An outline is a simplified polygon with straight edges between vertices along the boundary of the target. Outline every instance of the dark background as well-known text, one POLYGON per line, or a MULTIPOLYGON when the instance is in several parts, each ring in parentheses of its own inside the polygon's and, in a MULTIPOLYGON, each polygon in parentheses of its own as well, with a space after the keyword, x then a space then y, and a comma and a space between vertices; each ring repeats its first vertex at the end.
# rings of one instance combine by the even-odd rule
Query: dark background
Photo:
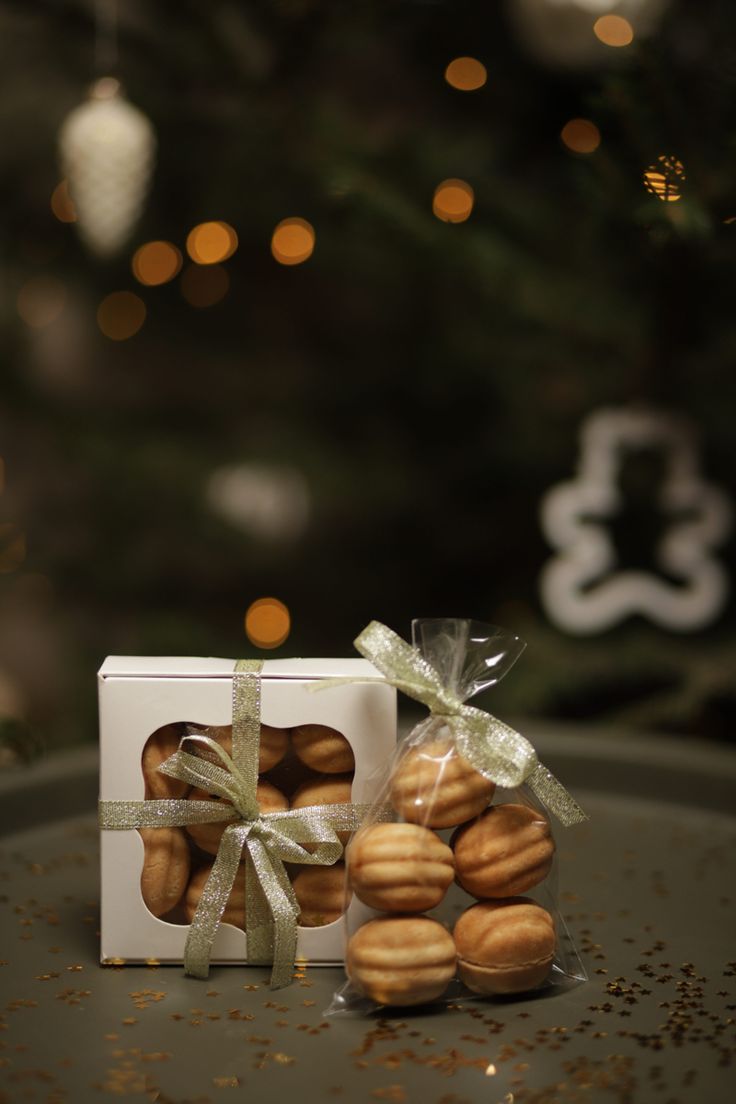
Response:
MULTIPOLYGON (((1 412, 0 732, 7 747, 20 752, 95 738, 96 670, 105 654, 345 655, 363 625, 375 617, 407 636, 414 616, 463 615, 505 625, 530 643, 512 675, 483 702, 495 712, 733 739, 734 601, 696 633, 671 633, 636 616, 595 636, 578 637, 553 626, 539 603, 538 575, 552 553, 539 524, 540 502, 550 486, 575 475, 582 422, 597 409, 641 406, 688 416, 698 437, 702 476, 733 498, 734 260, 736 237, 736 8, 729 2, 609 5, 635 22, 636 11, 652 19, 625 50, 593 44, 584 63, 566 54, 566 28, 594 18, 569 1, 348 3, 326 0, 134 0, 120 5, 115 73, 158 132, 157 166, 144 214, 119 258, 101 263, 51 211, 60 127, 95 75, 95 7, 80 0, 0 1, 3 63, 0 296, 1 412), (179 281, 143 289, 131 273, 131 254, 148 239, 167 239, 183 250, 189 229, 206 219, 226 219, 239 236, 224 300, 197 310, 182 297, 179 281), (212 505, 212 476, 241 464, 281 502, 281 522, 269 530, 252 502, 237 524, 212 505), (274 652, 260 652, 244 634, 244 613, 254 599, 272 594, 290 608, 291 636, 274 652), (147 305, 145 326, 128 341, 107 340, 94 320, 100 299, 118 289, 135 291, 147 305), (316 229, 316 251, 304 264, 283 267, 270 255, 272 229, 286 216, 301 216, 316 229), (65 308, 48 326, 29 326, 17 313, 20 290, 41 276, 62 282, 65 308), (473 186, 476 204, 466 223, 446 224, 431 213, 435 186, 456 176, 473 186), (664 154, 684 165, 677 203, 648 193, 642 174, 664 154), (487 85, 471 94, 452 89, 443 75, 457 55, 474 55, 488 68, 487 85), (566 149, 559 132, 575 116, 595 121, 602 143, 590 156, 566 149), (560 23, 554 60, 550 16, 560 23), (306 521, 289 517, 306 500, 306 521)), ((643 468, 636 506, 611 523, 619 566, 657 571, 656 541, 667 526, 643 468)), ((733 539, 717 552, 732 573, 733 539)))

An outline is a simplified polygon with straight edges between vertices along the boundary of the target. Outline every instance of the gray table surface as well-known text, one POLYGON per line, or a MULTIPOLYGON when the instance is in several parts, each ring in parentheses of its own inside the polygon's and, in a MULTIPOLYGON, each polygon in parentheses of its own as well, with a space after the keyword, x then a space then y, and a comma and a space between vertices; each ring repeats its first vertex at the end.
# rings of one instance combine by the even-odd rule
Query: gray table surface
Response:
POLYGON ((587 983, 561 994, 492 1002, 465 1001, 439 1011, 409 1010, 364 1019, 322 1016, 343 973, 336 968, 306 968, 289 989, 271 992, 263 967, 214 967, 207 982, 185 978, 179 966, 98 966, 98 856, 95 820, 96 762, 91 748, 50 757, 30 768, 5 770, 0 786, 0 1104, 34 1100, 46 1104, 125 1097, 167 1104, 201 1104, 226 1100, 379 1101, 418 1104, 586 1104, 590 1102, 731 1104, 736 1097, 736 756, 727 749, 685 742, 548 732, 531 734, 545 762, 565 780, 591 816, 589 823, 558 834, 561 905, 590 977, 587 983))

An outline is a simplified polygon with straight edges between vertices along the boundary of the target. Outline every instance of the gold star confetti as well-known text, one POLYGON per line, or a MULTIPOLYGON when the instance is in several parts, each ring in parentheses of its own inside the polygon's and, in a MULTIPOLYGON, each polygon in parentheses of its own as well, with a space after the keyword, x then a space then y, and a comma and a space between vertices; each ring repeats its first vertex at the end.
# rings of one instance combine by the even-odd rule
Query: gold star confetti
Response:
POLYGON ((403 1104, 407 1099, 407 1094, 403 1085, 397 1084, 393 1084, 382 1088, 378 1088, 372 1091, 371 1095, 375 1098, 389 1101, 393 1104, 403 1104))

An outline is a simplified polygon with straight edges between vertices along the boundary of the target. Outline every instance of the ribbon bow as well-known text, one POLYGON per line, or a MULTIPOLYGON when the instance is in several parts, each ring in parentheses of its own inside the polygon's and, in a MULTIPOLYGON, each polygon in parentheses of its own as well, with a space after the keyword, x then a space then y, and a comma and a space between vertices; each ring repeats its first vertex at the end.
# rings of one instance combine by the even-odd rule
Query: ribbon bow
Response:
POLYGON ((566 828, 588 818, 569 793, 548 769, 541 764, 531 743, 513 729, 487 712, 467 704, 444 685, 437 671, 419 652, 386 626, 373 620, 354 641, 356 649, 381 672, 389 683, 429 708, 430 712, 444 721, 453 732, 458 750, 481 774, 501 787, 514 788, 525 782, 566 828))
POLYGON ((367 805, 339 804, 268 813, 260 812, 256 798, 260 728, 260 661, 239 660, 233 679, 233 757, 209 736, 191 733, 183 738, 179 749, 158 767, 161 772, 226 799, 230 804, 220 801, 160 800, 100 802, 100 827, 119 830, 227 821, 215 860, 194 915, 187 938, 184 959, 186 974, 202 978, 207 976, 213 942, 245 852, 245 871, 247 958, 249 963, 273 963, 271 988, 280 988, 290 984, 296 950, 297 920, 300 909, 283 862, 332 865, 344 851, 336 833, 357 828, 368 809, 367 805), (205 746, 207 759, 182 750, 186 740, 205 746), (313 852, 302 847, 304 843, 317 844, 313 852))

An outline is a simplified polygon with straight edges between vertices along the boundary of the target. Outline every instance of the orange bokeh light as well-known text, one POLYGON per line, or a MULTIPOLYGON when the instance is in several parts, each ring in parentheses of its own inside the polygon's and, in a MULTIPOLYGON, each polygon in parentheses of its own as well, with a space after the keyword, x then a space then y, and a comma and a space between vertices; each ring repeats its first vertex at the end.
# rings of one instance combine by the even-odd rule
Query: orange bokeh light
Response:
POLYGON ((601 140, 600 132, 597 126, 588 119, 576 118, 568 121, 562 129, 561 134, 562 141, 567 148, 573 152, 583 154, 589 154, 593 152, 599 147, 601 140))
POLYGON ((465 181, 458 179, 447 179, 437 186, 433 199, 433 212, 438 219, 448 222, 457 223, 467 220, 471 213, 474 203, 474 193, 472 187, 465 181))
POLYGON ((223 262, 233 255, 238 246, 238 237, 236 232, 228 223, 221 221, 210 221, 199 224, 192 229, 187 237, 186 248, 189 255, 194 262, 201 265, 213 265, 223 262))
POLYGON ((279 222, 273 233, 271 243, 271 253, 280 264, 287 265, 295 265, 305 262, 312 254, 315 247, 316 235, 313 227, 307 220, 297 217, 290 217, 279 222))
POLYGON ((146 317, 146 308, 143 300, 132 292, 124 291, 112 292, 102 300, 97 311, 97 323, 102 333, 111 340, 118 341, 126 340, 132 337, 141 329, 146 317))
POLYGON ((175 277, 181 269, 182 263, 182 255, 178 248, 169 242, 160 240, 147 242, 137 249, 132 259, 131 265, 133 273, 138 281, 147 286, 156 286, 166 283, 175 277))
POLYGON ((463 56, 454 59, 450 62, 445 71, 445 79, 453 88, 463 91, 474 91, 484 86, 487 80, 487 71, 484 65, 478 60, 472 57, 463 56))
POLYGON ((291 626, 291 620, 289 611, 285 604, 275 597, 265 597, 256 600, 248 607, 244 620, 246 634, 251 643, 260 648, 267 649, 276 648, 286 640, 289 634, 291 626))
POLYGON ((621 48, 630 45, 634 38, 634 31, 630 22, 622 16, 611 14, 600 16, 594 23, 593 30, 597 38, 604 44, 610 47, 621 48))

